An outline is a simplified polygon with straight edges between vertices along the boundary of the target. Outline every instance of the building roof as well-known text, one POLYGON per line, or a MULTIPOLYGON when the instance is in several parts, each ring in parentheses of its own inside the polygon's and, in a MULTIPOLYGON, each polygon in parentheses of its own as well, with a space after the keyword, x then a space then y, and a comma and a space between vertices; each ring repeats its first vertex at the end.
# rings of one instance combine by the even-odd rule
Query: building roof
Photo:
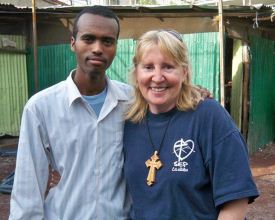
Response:
MULTIPOLYGON (((0 0, 0 4, 5 5, 13 5, 17 7, 17 8, 21 8, 32 7, 32 1, 28 0, 0 0)), ((67 4, 61 1, 57 0, 36 0, 36 6, 41 7, 54 6, 58 6, 56 5, 62 6, 67 5, 67 4)))
MULTIPOLYGON (((125 16, 129 17, 142 16, 155 16, 155 14, 161 14, 165 15, 172 14, 185 13, 181 16, 188 16, 188 12, 194 14, 199 13, 210 14, 217 13, 218 9, 218 6, 200 5, 201 6, 193 5, 172 5, 168 6, 107 6, 120 16, 125 16)), ((275 11, 271 6, 260 5, 252 6, 235 6, 232 5, 228 6, 223 6, 224 16, 250 16, 258 12, 264 12, 271 13, 275 11)), ((87 6, 65 6, 56 5, 52 6, 42 7, 37 7, 36 11, 38 14, 49 13, 55 15, 61 14, 65 16, 70 16, 71 13, 73 16, 87 6)), ((7 14, 15 12, 18 13, 31 13, 31 7, 17 7, 11 4, 0 4, 0 14, 7 14)))
MULTIPOLYGON (((172 5, 168 6, 107 6, 115 12, 121 19, 126 18, 135 18, 137 17, 141 18, 152 17, 160 19, 167 18, 199 17, 209 17, 213 18, 218 17, 218 7, 214 6, 200 5, 201 6, 191 5, 172 5)), ((250 23, 254 23, 256 28, 260 26, 262 30, 271 31, 274 35, 275 31, 275 9, 270 6, 259 5, 261 6, 223 6, 223 14, 224 18, 237 19, 245 21, 250 23)), ((38 19, 44 19, 57 17, 60 18, 74 18, 77 13, 82 10, 85 6, 53 6, 49 7, 38 7, 36 11, 38 19)), ((32 10, 31 8, 19 8, 12 5, 6 5, 0 4, 0 17, 3 18, 3 17, 15 19, 21 19, 25 16, 31 16, 32 10)))

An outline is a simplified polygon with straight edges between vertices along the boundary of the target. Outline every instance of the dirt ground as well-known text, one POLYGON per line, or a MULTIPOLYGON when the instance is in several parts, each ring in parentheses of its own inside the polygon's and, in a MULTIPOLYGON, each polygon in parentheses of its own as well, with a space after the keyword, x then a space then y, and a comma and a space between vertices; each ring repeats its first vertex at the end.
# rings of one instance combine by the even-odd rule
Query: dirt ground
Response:
MULTIPOLYGON (((252 172, 259 190, 261 194, 259 198, 256 199, 254 203, 250 204, 247 216, 247 220, 275 220, 275 144, 271 144, 266 146, 250 156, 250 161, 252 172)), ((13 171, 15 166, 15 158, 11 156, 7 157, 0 157, 0 180, 1 180, 13 171)), ((0 193, 0 220, 6 220, 8 219, 10 195, 0 193)))
POLYGON ((260 197, 257 198, 254 203, 252 203, 249 207, 248 215, 247 216, 249 220, 275 220, 275 144, 271 144, 266 146, 262 149, 260 149, 250 157, 250 163, 254 179, 260 192, 260 197))

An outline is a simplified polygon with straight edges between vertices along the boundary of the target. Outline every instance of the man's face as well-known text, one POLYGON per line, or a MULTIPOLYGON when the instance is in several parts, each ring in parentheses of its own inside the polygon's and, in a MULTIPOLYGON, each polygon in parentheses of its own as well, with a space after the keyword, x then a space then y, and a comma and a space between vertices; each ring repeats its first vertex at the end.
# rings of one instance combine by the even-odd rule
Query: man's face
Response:
POLYGON ((116 48, 118 29, 118 25, 115 20, 115 19, 103 17, 99 15, 95 15, 86 13, 81 16, 78 21, 78 31, 75 39, 73 36, 71 39, 71 47, 72 51, 76 54, 77 64, 78 71, 85 74, 89 74, 91 77, 95 77, 99 75, 104 75, 106 70, 111 64, 114 58, 116 52, 116 48))

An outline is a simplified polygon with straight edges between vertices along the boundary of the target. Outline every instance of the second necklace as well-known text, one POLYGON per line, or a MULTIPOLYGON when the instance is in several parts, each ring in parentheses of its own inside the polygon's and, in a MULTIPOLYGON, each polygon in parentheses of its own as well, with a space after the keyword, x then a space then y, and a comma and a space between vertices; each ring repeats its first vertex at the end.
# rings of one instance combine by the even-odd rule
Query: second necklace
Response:
POLYGON ((172 117, 170 117, 166 125, 161 141, 158 148, 154 145, 150 131, 148 122, 148 118, 146 118, 146 126, 148 134, 149 140, 154 151, 153 155, 145 162, 146 166, 150 169, 149 170, 147 178, 147 184, 148 186, 152 186, 155 183, 156 171, 160 169, 163 165, 163 164, 160 160, 158 154, 159 154, 162 147, 165 136, 170 123, 172 117))

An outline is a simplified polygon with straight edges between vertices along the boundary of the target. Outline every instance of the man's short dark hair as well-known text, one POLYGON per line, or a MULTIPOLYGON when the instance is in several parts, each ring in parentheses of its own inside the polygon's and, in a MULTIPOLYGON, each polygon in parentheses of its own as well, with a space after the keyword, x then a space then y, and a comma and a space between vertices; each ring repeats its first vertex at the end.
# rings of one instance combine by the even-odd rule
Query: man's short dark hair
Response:
POLYGON ((115 19, 118 25, 118 29, 117 38, 119 37, 120 28, 119 19, 112 10, 105 6, 98 5, 94 5, 96 6, 86 7, 81 11, 78 13, 74 21, 73 30, 73 37, 76 38, 78 30, 78 23, 79 19, 82 15, 87 13, 90 14, 97 15, 108 18, 115 19))

